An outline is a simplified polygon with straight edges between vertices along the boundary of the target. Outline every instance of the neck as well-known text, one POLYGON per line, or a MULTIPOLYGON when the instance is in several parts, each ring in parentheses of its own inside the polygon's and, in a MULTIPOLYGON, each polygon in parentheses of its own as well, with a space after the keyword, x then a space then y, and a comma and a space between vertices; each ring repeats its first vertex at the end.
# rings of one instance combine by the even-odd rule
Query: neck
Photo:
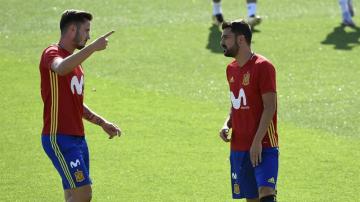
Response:
POLYGON ((58 44, 61 48, 66 50, 67 51, 72 54, 74 52, 75 48, 70 41, 66 40, 63 38, 61 38, 58 44))
POLYGON ((239 52, 235 57, 236 60, 240 67, 244 66, 247 62, 252 57, 253 53, 251 50, 252 49, 248 49, 243 51, 239 50, 239 52))

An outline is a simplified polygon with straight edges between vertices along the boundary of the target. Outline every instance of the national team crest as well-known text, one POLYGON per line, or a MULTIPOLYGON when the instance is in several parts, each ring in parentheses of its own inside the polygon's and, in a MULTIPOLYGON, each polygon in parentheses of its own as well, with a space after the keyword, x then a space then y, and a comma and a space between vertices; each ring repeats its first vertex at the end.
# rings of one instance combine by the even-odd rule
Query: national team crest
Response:
POLYGON ((246 86, 249 85, 250 81, 250 73, 248 72, 244 74, 243 78, 242 85, 246 86))
POLYGON ((84 179, 83 171, 79 170, 78 170, 74 173, 76 181, 77 182, 82 182, 84 179))
POLYGON ((240 194, 240 188, 239 184, 236 184, 235 182, 234 187, 234 194, 240 194))

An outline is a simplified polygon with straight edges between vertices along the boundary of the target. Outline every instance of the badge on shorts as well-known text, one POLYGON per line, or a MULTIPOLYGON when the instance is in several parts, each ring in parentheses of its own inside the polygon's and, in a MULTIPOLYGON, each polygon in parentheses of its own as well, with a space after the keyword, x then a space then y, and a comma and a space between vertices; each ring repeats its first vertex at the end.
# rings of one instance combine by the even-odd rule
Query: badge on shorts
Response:
POLYGON ((240 189, 239 184, 236 184, 235 182, 234 187, 234 193, 236 194, 240 194, 240 189))
POLYGON ((84 179, 83 171, 79 170, 78 170, 74 173, 76 180, 76 182, 82 182, 84 179))
POLYGON ((242 85, 246 86, 249 85, 250 77, 250 73, 248 72, 245 74, 244 74, 243 78, 242 85))

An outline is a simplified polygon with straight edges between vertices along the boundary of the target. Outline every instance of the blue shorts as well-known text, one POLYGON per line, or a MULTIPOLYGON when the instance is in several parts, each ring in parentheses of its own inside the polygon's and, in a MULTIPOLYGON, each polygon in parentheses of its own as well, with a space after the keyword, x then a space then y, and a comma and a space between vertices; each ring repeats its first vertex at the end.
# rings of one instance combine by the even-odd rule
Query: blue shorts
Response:
POLYGON ((277 178, 278 174, 278 159, 279 153, 278 148, 265 148, 262 152, 262 161, 257 167, 253 167, 250 160, 249 152, 231 151, 230 156, 231 171, 231 175, 232 197, 235 199, 247 198, 248 199, 258 198, 258 188, 263 186, 270 187, 276 189, 277 178))
POLYGON ((80 136, 60 135, 59 134, 55 136, 46 135, 42 135, 42 144, 43 148, 57 170, 60 175, 62 179, 63 189, 73 189, 84 185, 91 184, 91 180, 89 176, 89 154, 87 144, 85 138, 80 136))

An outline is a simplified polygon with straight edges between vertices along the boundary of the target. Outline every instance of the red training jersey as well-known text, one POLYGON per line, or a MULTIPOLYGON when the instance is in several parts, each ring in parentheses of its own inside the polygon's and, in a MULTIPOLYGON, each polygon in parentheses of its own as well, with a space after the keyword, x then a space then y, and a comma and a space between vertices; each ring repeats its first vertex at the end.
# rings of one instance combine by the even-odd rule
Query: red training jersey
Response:
MULTIPOLYGON (((258 128, 263 110, 262 94, 270 92, 276 92, 276 74, 275 69, 271 63, 267 59, 262 56, 254 53, 244 66, 240 68, 236 60, 235 60, 227 66, 226 74, 230 89, 230 97, 232 105, 231 109, 232 117, 232 127, 231 150, 238 151, 249 151, 258 128)), ((263 148, 278 147, 277 120, 277 112, 275 112, 274 116, 262 141, 263 148)))
POLYGON ((43 116, 43 126, 42 135, 53 135, 58 134, 80 136, 84 136, 84 129, 82 120, 83 112, 83 102, 84 80, 84 74, 81 65, 79 65, 66 75, 60 76, 50 69, 55 58, 65 58, 71 54, 57 45, 51 45, 43 51, 39 67, 41 78, 41 94, 44 105, 43 116))

